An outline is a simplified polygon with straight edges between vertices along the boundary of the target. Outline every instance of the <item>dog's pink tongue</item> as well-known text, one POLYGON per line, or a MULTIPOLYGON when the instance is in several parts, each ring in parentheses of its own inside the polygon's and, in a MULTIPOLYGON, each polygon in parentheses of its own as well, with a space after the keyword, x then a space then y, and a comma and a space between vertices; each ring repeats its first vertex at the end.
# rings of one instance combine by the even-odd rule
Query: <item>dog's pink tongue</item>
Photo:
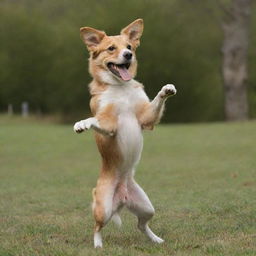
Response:
POLYGON ((118 70, 121 77, 124 81, 128 81, 132 79, 132 77, 127 68, 125 67, 118 67, 118 70))

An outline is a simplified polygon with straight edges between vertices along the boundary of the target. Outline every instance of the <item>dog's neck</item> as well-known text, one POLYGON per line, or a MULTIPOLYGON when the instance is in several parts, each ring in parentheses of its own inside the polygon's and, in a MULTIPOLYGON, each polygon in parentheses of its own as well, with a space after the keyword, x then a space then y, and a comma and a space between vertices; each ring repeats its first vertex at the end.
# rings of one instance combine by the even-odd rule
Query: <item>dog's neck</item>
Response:
POLYGON ((132 80, 126 82, 116 81, 117 82, 110 84, 112 83, 107 83, 103 81, 100 79, 93 78, 93 79, 89 85, 90 90, 90 94, 93 96, 98 95, 105 91, 110 87, 126 87, 130 85, 133 83, 138 84, 136 83, 139 83, 132 79, 132 80))

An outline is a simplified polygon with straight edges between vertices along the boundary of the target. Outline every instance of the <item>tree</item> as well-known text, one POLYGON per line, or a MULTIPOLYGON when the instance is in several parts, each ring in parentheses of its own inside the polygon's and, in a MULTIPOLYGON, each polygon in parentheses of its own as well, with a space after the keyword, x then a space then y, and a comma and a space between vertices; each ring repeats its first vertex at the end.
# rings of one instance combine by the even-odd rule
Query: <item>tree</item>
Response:
POLYGON ((248 70, 247 65, 247 57, 249 41, 249 34, 250 16, 252 0, 232 0, 231 6, 228 8, 222 6, 222 8, 225 12, 225 18, 222 24, 224 35, 224 39, 222 49, 223 58, 222 63, 222 72, 224 84, 224 95, 225 103, 224 101, 226 119, 229 121, 248 120, 248 110, 247 87, 248 70))

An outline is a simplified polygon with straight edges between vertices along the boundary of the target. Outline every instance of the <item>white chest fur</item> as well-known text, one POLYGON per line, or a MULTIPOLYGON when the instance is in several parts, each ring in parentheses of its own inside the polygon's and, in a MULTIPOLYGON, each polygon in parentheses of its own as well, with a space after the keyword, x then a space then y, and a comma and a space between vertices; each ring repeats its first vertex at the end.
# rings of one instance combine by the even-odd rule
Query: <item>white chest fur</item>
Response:
POLYGON ((100 101, 100 108, 101 108, 109 104, 114 104, 119 115, 120 114, 125 112, 129 112, 130 114, 135 113, 135 106, 142 101, 148 100, 147 96, 143 90, 139 85, 139 83, 133 80, 130 81, 119 85, 113 85, 108 88, 101 96, 100 101))
POLYGON ((116 113, 118 117, 117 139, 123 158, 123 162, 120 171, 125 172, 133 171, 134 167, 139 161, 143 145, 143 139, 140 126, 135 115, 136 107, 140 102, 148 101, 148 98, 142 88, 138 86, 138 82, 133 80, 129 82, 121 85, 117 85, 109 87, 102 95, 100 99, 100 108, 101 108, 109 104, 114 104, 116 113))

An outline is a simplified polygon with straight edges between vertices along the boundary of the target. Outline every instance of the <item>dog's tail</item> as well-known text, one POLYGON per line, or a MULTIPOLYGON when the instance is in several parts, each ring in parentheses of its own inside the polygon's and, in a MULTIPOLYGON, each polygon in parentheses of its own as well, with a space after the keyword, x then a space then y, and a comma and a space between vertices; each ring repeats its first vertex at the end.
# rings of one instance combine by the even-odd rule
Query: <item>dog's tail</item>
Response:
POLYGON ((122 223, 122 221, 119 214, 117 213, 113 214, 113 215, 111 219, 118 227, 121 227, 122 223))

